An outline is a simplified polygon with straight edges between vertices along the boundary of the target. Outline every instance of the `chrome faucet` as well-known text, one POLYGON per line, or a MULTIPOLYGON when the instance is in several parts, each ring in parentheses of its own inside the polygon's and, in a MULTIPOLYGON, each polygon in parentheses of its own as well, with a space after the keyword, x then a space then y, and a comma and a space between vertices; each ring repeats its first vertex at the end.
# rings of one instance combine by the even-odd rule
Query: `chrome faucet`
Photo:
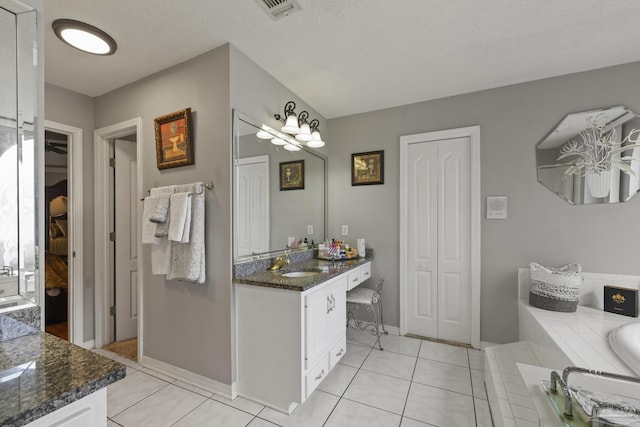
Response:
POLYGON ((2 269, 2 273, 1 271, 0 276, 12 276, 13 274, 13 268, 9 266, 3 266, 2 269))
POLYGON ((273 266, 272 266, 268 269, 274 271, 279 270, 286 265, 288 265, 290 262, 288 255, 286 259, 281 256, 278 256, 275 261, 273 266))

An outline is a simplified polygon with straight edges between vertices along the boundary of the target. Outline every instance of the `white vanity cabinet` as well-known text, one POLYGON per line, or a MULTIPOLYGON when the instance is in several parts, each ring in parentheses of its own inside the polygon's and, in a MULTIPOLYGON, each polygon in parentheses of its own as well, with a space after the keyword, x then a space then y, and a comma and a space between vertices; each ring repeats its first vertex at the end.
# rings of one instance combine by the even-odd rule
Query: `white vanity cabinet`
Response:
POLYGON ((346 297, 348 273, 344 273, 306 291, 287 290, 253 285, 236 284, 237 344, 237 386, 238 394, 289 414, 310 395, 346 352, 346 297))

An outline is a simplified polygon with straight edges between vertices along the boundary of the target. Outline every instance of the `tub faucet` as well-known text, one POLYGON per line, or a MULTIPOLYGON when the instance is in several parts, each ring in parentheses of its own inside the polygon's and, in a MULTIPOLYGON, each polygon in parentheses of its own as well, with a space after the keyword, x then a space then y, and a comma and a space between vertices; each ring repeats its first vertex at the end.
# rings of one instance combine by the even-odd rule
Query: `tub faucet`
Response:
POLYGON ((9 266, 3 266, 2 268, 2 272, 0 275, 5 276, 12 276, 13 274, 13 268, 9 266))
POLYGON ((286 265, 287 265, 291 262, 290 261, 288 257, 286 259, 281 256, 278 256, 275 261, 273 266, 268 269, 274 271, 279 270, 286 265))

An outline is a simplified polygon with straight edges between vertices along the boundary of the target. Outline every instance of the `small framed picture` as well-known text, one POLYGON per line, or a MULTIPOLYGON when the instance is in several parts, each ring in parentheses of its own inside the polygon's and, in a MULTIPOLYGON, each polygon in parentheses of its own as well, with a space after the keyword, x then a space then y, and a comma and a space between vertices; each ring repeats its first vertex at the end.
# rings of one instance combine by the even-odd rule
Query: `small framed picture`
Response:
POLYGON ((296 161, 282 162, 279 164, 280 170, 280 191, 305 189, 304 160, 298 160, 296 161))
POLYGON ((194 158, 193 147, 191 139, 191 108, 185 109, 158 117, 154 119, 156 146, 157 167, 159 170, 194 164, 194 158))
POLYGON ((375 151, 352 154, 351 171, 351 181, 352 186, 361 185, 365 185, 384 184, 384 150, 379 151, 375 151))

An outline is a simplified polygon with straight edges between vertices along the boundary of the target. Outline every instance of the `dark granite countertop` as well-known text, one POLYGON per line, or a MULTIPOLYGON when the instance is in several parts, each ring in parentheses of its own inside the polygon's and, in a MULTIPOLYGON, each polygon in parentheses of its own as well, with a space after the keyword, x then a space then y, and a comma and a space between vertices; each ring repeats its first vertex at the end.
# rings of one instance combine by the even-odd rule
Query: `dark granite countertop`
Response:
POLYGON ((126 376, 126 366, 46 333, 36 331, 28 334, 0 342, 0 426, 22 426, 86 396, 126 376))
POLYGON ((233 278, 235 283, 289 290, 300 291, 305 291, 345 272, 371 261, 373 257, 368 257, 343 260, 330 261, 318 259, 313 259, 288 265, 279 270, 275 271, 268 270, 246 276, 233 278), (317 269, 322 271, 320 273, 312 276, 291 278, 281 275, 284 273, 302 271, 313 271, 317 269))

